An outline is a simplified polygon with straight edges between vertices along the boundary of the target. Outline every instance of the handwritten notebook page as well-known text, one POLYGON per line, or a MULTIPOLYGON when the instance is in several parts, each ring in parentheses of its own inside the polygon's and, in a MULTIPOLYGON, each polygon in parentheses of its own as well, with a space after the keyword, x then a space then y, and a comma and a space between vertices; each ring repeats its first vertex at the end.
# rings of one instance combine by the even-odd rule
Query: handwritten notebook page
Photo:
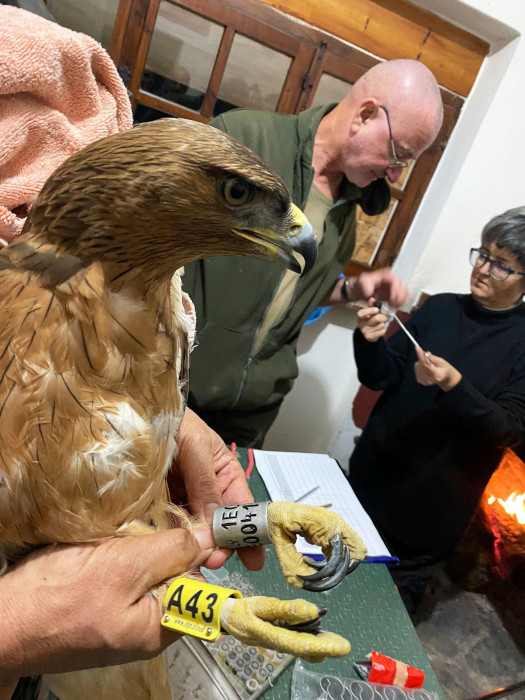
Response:
MULTIPOLYGON (((361 537, 367 549, 367 557, 365 561, 374 562, 396 561, 396 557, 392 557, 370 518, 362 506, 336 461, 325 454, 318 454, 254 450, 255 464, 273 501, 285 500, 294 501, 319 506, 330 504, 329 509, 339 514, 361 537), (311 491, 307 497, 301 498, 311 491)), ((315 555, 322 554, 321 548, 310 544, 299 536, 295 546, 302 554, 315 555)))

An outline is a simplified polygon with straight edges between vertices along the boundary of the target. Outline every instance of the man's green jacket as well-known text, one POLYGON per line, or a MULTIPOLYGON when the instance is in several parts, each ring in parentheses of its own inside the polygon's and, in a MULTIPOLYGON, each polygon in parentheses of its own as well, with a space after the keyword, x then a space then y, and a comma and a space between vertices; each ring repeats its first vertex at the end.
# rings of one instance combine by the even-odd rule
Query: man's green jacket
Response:
MULTIPOLYGON (((355 209, 358 202, 367 214, 379 214, 387 207, 390 196, 386 180, 377 180, 363 190, 345 179, 338 198, 326 216, 324 233, 314 267, 298 281, 292 303, 281 321, 271 329, 255 355, 253 350, 256 334, 284 274, 282 266, 277 263, 248 257, 217 257, 198 261, 187 266, 183 279, 183 287, 195 304, 197 316, 197 344, 192 353, 188 405, 227 441, 246 446, 260 446, 267 430, 276 416, 283 398, 291 389, 297 373, 296 344, 302 325, 325 294, 332 287, 351 256, 355 242, 355 209)), ((297 116, 240 109, 223 114, 212 121, 211 125, 227 133, 259 154, 283 179, 295 204, 304 208, 313 180, 312 155, 315 135, 320 119, 336 105, 327 105, 308 109, 297 116)))

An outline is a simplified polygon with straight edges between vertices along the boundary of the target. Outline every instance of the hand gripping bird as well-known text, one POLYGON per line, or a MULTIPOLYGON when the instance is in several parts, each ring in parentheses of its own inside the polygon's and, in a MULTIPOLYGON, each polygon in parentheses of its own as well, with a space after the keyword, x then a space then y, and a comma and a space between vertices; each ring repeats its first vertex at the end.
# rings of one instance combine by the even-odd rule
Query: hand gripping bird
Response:
MULTIPOLYGON (((191 260, 216 255, 248 255, 277 260, 296 272, 310 268, 315 257, 315 237, 301 212, 292 205, 284 184, 256 155, 218 130, 191 121, 164 119, 100 140, 69 158, 48 180, 34 204, 20 238, 0 254, 0 554, 6 564, 43 544, 84 542, 169 528, 173 523, 165 477, 176 452, 175 438, 184 412, 183 386, 186 381, 189 320, 184 311, 180 280, 181 268, 191 260)), ((351 561, 364 558, 365 548, 352 530, 335 514, 299 504, 274 504, 265 508, 265 523, 288 581, 298 587, 321 589, 332 585, 351 568, 351 561), (297 533, 322 546, 329 559, 325 569, 317 572, 292 549, 297 533)), ((269 598, 240 599, 227 595, 220 617, 220 626, 243 640, 314 659, 347 654, 350 644, 334 633, 309 634, 300 629, 319 616, 318 606, 306 601, 281 601, 269 598)), ((170 698, 166 677, 162 680, 162 657, 149 661, 53 676, 53 687, 61 700, 119 698, 104 679, 120 672, 128 679, 126 698, 170 698)), ((170 580, 156 592, 161 606, 170 580)))

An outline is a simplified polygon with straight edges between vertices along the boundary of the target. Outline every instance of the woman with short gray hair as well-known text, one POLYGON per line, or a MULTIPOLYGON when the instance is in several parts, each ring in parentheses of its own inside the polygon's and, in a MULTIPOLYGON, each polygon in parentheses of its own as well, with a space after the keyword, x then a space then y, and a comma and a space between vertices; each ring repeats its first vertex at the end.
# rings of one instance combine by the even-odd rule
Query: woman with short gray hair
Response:
POLYGON ((360 381, 369 388, 383 391, 350 459, 350 482, 400 564, 390 569, 410 613, 414 611, 422 595, 425 584, 439 563, 454 550, 492 473, 496 469, 506 447, 518 447, 525 436, 525 270, 525 207, 518 207, 493 218, 482 230, 481 246, 470 250, 470 294, 438 294, 428 299, 406 324, 419 345, 416 349, 402 330, 385 342, 387 316, 369 300, 370 307, 358 311, 358 329, 354 334, 354 350, 360 381))

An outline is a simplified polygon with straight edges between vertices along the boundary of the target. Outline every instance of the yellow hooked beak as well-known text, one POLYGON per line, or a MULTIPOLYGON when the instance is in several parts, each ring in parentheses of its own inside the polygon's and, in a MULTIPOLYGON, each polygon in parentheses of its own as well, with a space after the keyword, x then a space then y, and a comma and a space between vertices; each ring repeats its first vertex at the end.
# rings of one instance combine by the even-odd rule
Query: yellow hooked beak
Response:
POLYGON ((301 210, 292 203, 288 212, 289 220, 288 228, 284 234, 268 229, 251 228, 250 230, 242 229, 234 229, 237 234, 265 248, 269 257, 277 260, 290 270, 303 275, 311 269, 316 259, 318 244, 312 227, 301 210))

